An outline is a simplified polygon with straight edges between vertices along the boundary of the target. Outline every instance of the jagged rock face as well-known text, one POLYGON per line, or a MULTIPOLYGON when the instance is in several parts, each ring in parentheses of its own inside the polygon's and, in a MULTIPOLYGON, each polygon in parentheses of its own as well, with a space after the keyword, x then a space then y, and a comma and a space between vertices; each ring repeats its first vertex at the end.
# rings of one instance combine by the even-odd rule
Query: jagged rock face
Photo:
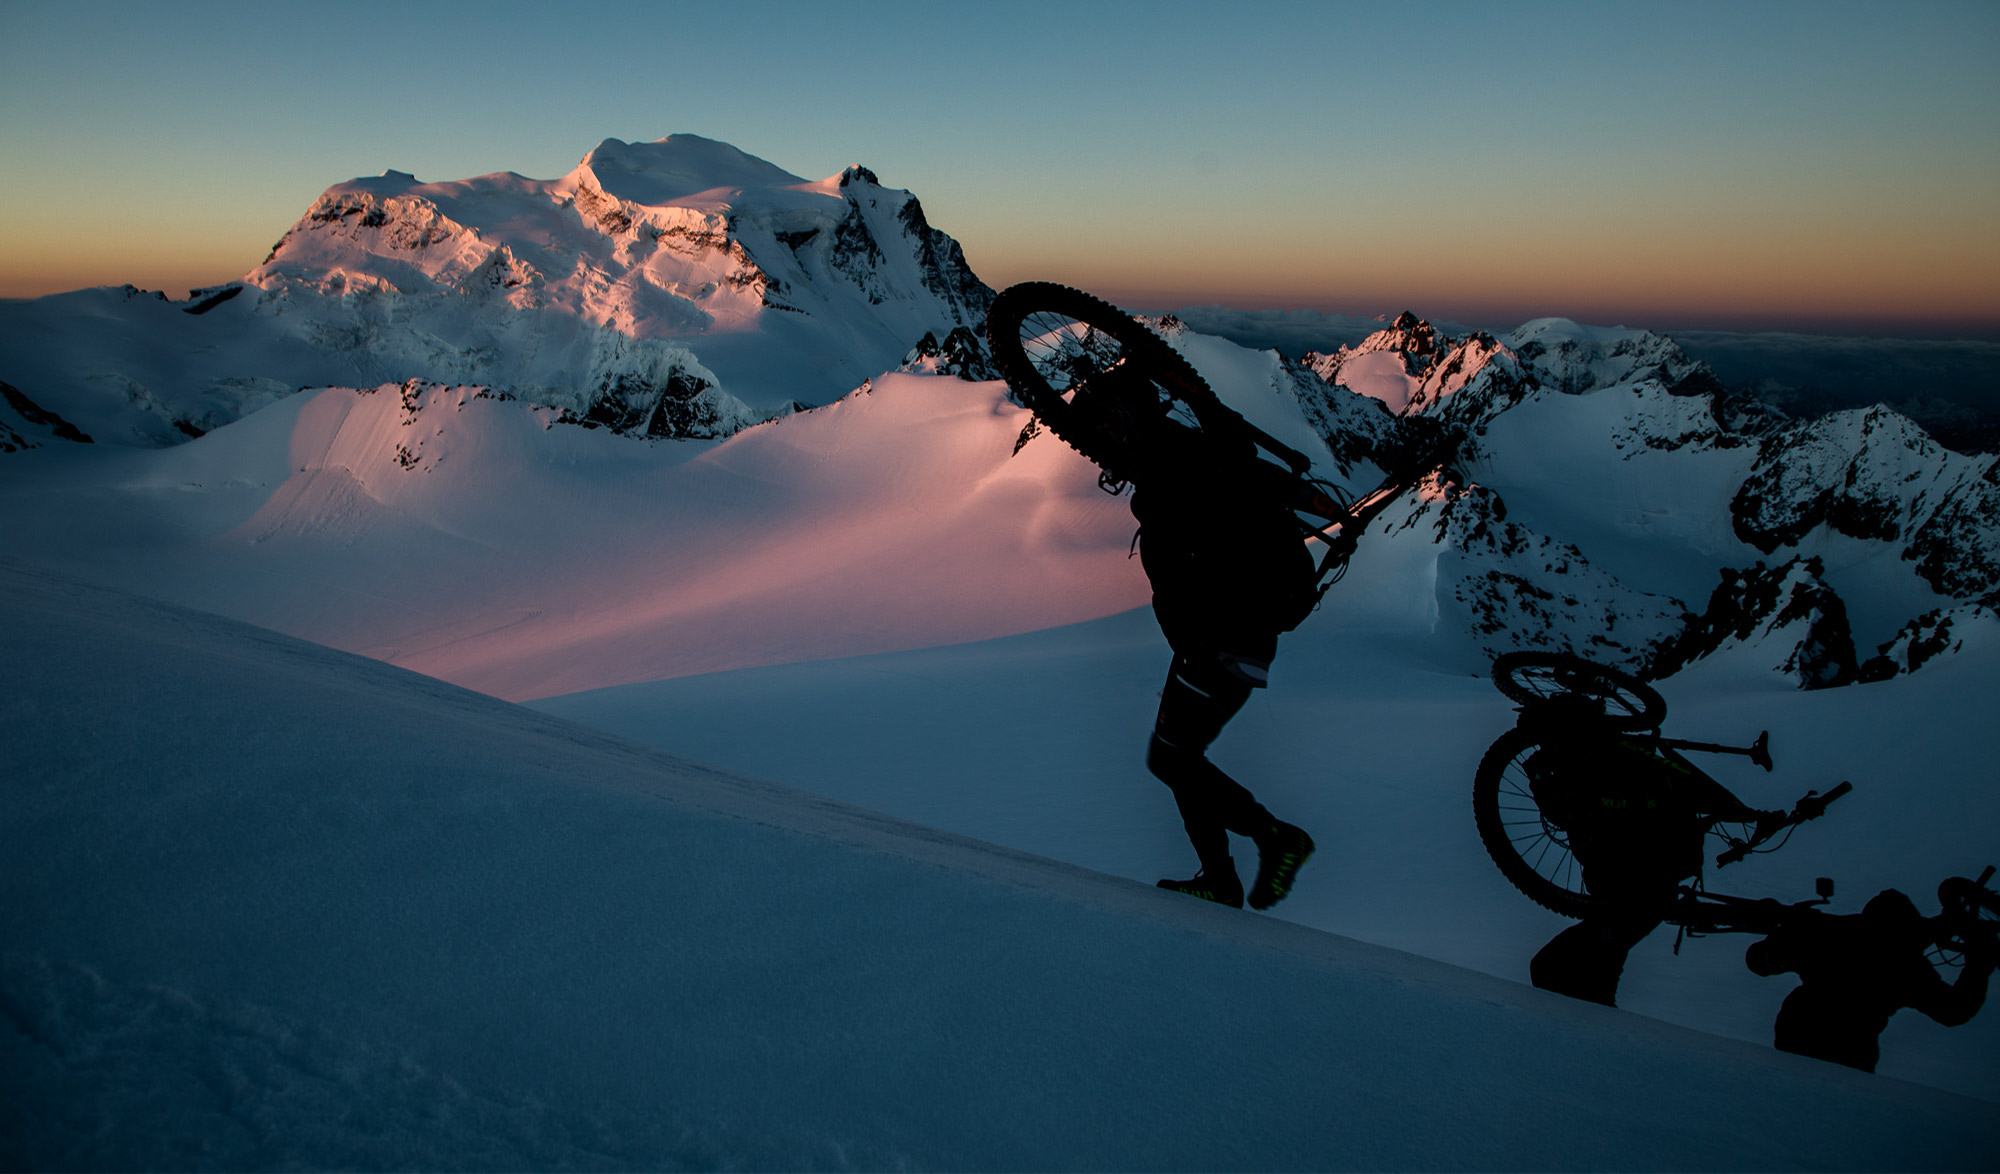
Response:
MULTIPOLYGON (((1682 453, 1699 462, 1686 475, 1739 467, 1722 453, 1755 447, 1757 457, 1740 479, 1694 498, 1729 502, 1719 521, 1754 553, 1778 557, 1772 568, 1752 558, 1726 567, 1702 618, 1687 616, 1685 632, 1666 640, 1611 638, 1616 648, 1598 646, 1586 593, 1552 586, 1545 576, 1587 564, 1588 554, 1570 545, 1562 557, 1521 565, 1524 539, 1508 536, 1500 494, 1476 485, 1460 502, 1492 501, 1486 521, 1441 527, 1440 544, 1481 565, 1449 588, 1477 634, 1498 652, 1508 639, 1523 647, 1565 647, 1589 656, 1605 652, 1638 671, 1662 675, 1726 647, 1774 645, 1774 666, 1806 688, 1830 687, 1911 670, 1943 645, 1954 615, 2000 603, 2000 460, 1944 450, 1910 421, 1884 408, 1857 409, 1797 423, 1742 389, 1726 389, 1704 364, 1690 360, 1671 339, 1641 331, 1585 327, 1557 318, 1530 323, 1500 340, 1478 334, 1462 339, 1422 335, 1413 317, 1333 355, 1308 355, 1302 370, 1400 407, 1399 424, 1422 418, 1459 427, 1467 438, 1460 457, 1477 464, 1502 432, 1508 445, 1526 439, 1518 430, 1493 431, 1496 420, 1549 396, 1619 396, 1624 411, 1593 413, 1609 429, 1596 435, 1623 461, 1682 453), (1891 588, 1909 601, 1942 596, 1958 605, 1902 623, 1903 631, 1863 662, 1858 653, 1846 603, 1813 553, 1833 537, 1844 543, 1842 561, 1902 564, 1921 587, 1891 588)), ((1615 617, 1640 617, 1649 635, 1673 629, 1671 599, 1639 591, 1602 610, 1602 631, 1616 632, 1615 617)), ((1375 432, 1332 410, 1342 386, 1299 397, 1322 432, 1355 431, 1383 448, 1375 432)), ((1885 586, 1896 572, 1874 571, 1869 622, 1880 631, 1885 586)), ((1691 520, 1676 524, 1687 535, 1706 533, 1707 522, 1691 520)))
POLYGON ((1438 603, 1455 605, 1471 633, 1490 656, 1517 649, 1564 651, 1637 673, 1650 674, 1662 652, 1675 644, 1691 617, 1677 599, 1634 590, 1593 565, 1576 547, 1533 532, 1508 518, 1501 496, 1478 485, 1449 488, 1432 484, 1420 504, 1389 530, 1427 528, 1437 543, 1451 553, 1438 563, 1438 603))
POLYGON ((40 447, 46 438, 84 444, 93 443, 92 438, 58 415, 43 408, 14 386, 0 380, 0 401, 4 401, 7 413, 0 413, 0 452, 15 452, 40 447))
POLYGON ((1543 386, 1571 394, 1622 383, 1651 380, 1672 388, 1706 368, 1688 357, 1673 339, 1646 331, 1584 327, 1565 319, 1540 319, 1521 326, 1507 336, 1506 345, 1524 362, 1534 367, 1543 386))
POLYGON ((1720 425, 1707 399, 1671 391, 1648 379, 1621 389, 1632 397, 1631 415, 1609 435, 1620 452, 1635 454, 1643 451, 1670 452, 1744 448, 1751 443, 1747 438, 1731 433, 1720 425))
POLYGON ((1955 599, 1974 600, 1989 607, 2000 607, 2000 459, 1993 459, 1978 476, 1961 479, 1930 517, 1916 527, 1902 557, 1914 561, 1917 571, 1939 595, 1955 599))
POLYGON ((1533 393, 1538 385, 1535 375, 1520 362, 1519 358, 1489 335, 1482 332, 1446 346, 1442 358, 1425 373, 1411 396, 1408 411, 1447 420, 1464 428, 1474 429, 1533 393))
POLYGON ((1359 461, 1368 460, 1380 467, 1392 466, 1410 448, 1408 419, 1392 414, 1382 401, 1322 382, 1307 368, 1289 361, 1284 368, 1307 422, 1322 437, 1342 474, 1348 474, 1359 461))
POLYGON ((1843 412, 1787 429, 1765 440, 1756 465, 1730 505, 1737 536, 1767 554, 1798 543, 1807 533, 1822 525, 1849 537, 1894 542, 1921 525, 1991 459, 1959 457, 1938 446, 1908 421, 1880 407, 1843 412))
POLYGON ((1342 379, 1342 372, 1350 362, 1363 356, 1379 355, 1390 362, 1389 368, 1411 380, 1421 379, 1430 372, 1445 345, 1434 327, 1406 310, 1396 318, 1389 328, 1371 334, 1354 347, 1343 347, 1332 353, 1306 352, 1301 364, 1328 383, 1347 386, 1381 398, 1398 413, 1405 409, 1408 393, 1405 389, 1392 395, 1368 385, 1367 376, 1380 376, 1386 365, 1380 361, 1362 364, 1371 369, 1361 379, 1342 379))
POLYGON ((953 327, 942 343, 928 331, 905 356, 900 371, 953 376, 970 381, 987 381, 1001 378, 982 337, 966 326, 953 327))
POLYGON ((1962 637, 1954 630, 1958 621, 1991 621, 1994 617, 1992 610, 1982 604, 1966 607, 1934 610, 1907 623, 1892 639, 1881 646, 1877 655, 1859 665, 1858 680, 1868 682, 1886 680, 1900 674, 1914 672, 1938 656, 1956 651, 1963 643, 1962 637))
MULTIPOLYGON (((676 371, 671 395, 650 394, 626 398, 616 389, 583 413, 536 403, 524 405, 541 419, 544 427, 600 428, 659 439, 677 439, 739 429, 721 416, 698 377, 676 371)), ((478 385, 448 385, 413 378, 402 383, 346 390, 363 397, 393 396, 400 405, 398 439, 390 452, 379 454, 403 472, 430 472, 445 458, 458 431, 457 417, 476 401, 519 402, 517 396, 478 385)))
POLYGON ((909 196, 896 215, 907 237, 915 243, 918 270, 925 287, 952 310, 956 329, 981 330, 995 292, 975 275, 965 260, 962 248, 956 240, 929 225, 915 196, 909 196))
POLYGON ((767 417, 767 413, 757 412, 720 389, 717 379, 685 348, 658 340, 634 340, 616 332, 602 332, 591 355, 586 394, 571 400, 534 388, 526 398, 566 410, 570 419, 623 434, 669 439, 711 439, 725 437, 767 417))
POLYGON ((1328 354, 1308 351, 1300 364, 1325 382, 1369 395, 1400 415, 1430 415, 1448 419, 1462 427, 1474 427, 1531 393, 1538 386, 1533 375, 1508 348, 1483 331, 1461 340, 1441 335, 1428 321, 1405 312, 1387 329, 1374 333, 1357 345, 1328 354))
POLYGON ((1789 638, 1777 641, 1790 647, 1773 667, 1795 675, 1801 688, 1812 689, 1849 684, 1860 678, 1855 648, 1844 602, 1822 579, 1826 569, 1817 557, 1792 559, 1772 568, 1760 562, 1745 570, 1725 570, 1702 615, 1692 620, 1678 640, 1663 652, 1654 667, 1655 675, 1664 675, 1731 645, 1769 639, 1790 628, 1789 638))

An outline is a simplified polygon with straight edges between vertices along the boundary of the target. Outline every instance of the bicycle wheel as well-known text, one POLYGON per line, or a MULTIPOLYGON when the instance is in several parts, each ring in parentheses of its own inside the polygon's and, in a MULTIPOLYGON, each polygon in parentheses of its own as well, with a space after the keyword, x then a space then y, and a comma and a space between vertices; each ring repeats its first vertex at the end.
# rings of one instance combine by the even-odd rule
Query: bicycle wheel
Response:
POLYGON ((1068 287, 1044 281, 1013 285, 996 296, 987 316, 987 337, 996 364, 1009 386, 1046 426, 1061 439, 1115 477, 1132 468, 1127 446, 1135 423, 1171 411, 1193 428, 1219 420, 1220 401, 1192 366, 1155 333, 1112 304, 1068 287))
POLYGON ((1665 701, 1657 691, 1627 672, 1598 665, 1571 654, 1517 650, 1494 659, 1491 678, 1502 693, 1517 704, 1531 706, 1561 695, 1583 696, 1597 703, 1604 719, 1613 729, 1632 731, 1659 727, 1666 713, 1665 701))
POLYGON ((1542 748, 1539 734, 1517 728, 1500 736, 1485 753, 1476 771, 1473 790, 1473 812, 1478 834, 1487 852, 1506 879, 1537 904, 1568 917, 1583 918, 1599 904, 1589 893, 1565 830, 1549 818, 1538 799, 1530 762, 1542 748))

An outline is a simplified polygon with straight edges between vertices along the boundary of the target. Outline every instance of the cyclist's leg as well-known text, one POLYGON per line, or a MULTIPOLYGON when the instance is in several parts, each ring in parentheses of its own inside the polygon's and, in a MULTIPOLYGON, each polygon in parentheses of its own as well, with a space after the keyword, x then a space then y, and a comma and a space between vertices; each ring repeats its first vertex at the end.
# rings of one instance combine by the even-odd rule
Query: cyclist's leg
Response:
POLYGON ((1205 869, 1227 866, 1230 858, 1226 832, 1255 836, 1272 825, 1273 818, 1251 792, 1205 758, 1205 752, 1248 699, 1252 686, 1224 672, 1215 658, 1177 654, 1166 679, 1147 758, 1149 770, 1173 791, 1188 835, 1205 869))
POLYGON ((1537 988, 1612 1007, 1630 950, 1661 924, 1675 892, 1674 882, 1663 877, 1635 878, 1585 864, 1584 879, 1593 894, 1608 901, 1609 907, 1560 932, 1530 960, 1530 979, 1537 988))
POLYGON ((1888 1023, 1889 1014, 1848 992, 1833 992, 1821 984, 1808 980, 1786 995, 1774 1025, 1774 1046, 1780 1050, 1873 1072, 1880 1058, 1879 1036, 1888 1023))
POLYGON ((1610 915, 1590 917, 1560 932, 1535 955, 1530 963, 1531 981, 1535 987, 1586 1001, 1615 1007, 1617 990, 1630 949, 1661 924, 1656 917, 1610 915))

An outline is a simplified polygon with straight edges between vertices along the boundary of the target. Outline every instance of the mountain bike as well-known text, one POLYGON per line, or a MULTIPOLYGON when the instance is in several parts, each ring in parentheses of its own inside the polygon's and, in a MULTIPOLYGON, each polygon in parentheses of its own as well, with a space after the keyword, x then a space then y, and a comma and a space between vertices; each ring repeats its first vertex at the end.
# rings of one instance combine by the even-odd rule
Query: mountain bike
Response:
MULTIPOLYGON (((1772 899, 1751 899, 1704 891, 1694 886, 1682 885, 1664 922, 1679 927, 1673 950, 1678 955, 1683 940, 1721 934, 1774 935, 1800 930, 1815 931, 1814 920, 1826 916, 1816 935, 1820 941, 1839 941, 1842 932, 1851 933, 1864 922, 1853 915, 1829 915, 1819 909, 1833 897, 1833 880, 1821 876, 1816 883, 1817 898, 1788 904, 1772 899)), ((1931 937, 1923 943, 1925 960, 1945 979, 1964 965, 1969 952, 1991 959, 2000 948, 2000 896, 1988 885, 1996 870, 1990 864, 1977 878, 1949 877, 1937 886, 1942 913, 1924 919, 1931 937)), ((1849 948, 1865 952, 1875 947, 1865 936, 1849 948)))
MULTIPOLYGON (((1748 748, 1668 738, 1658 731, 1667 709, 1658 692, 1631 675, 1569 654, 1516 652, 1495 660, 1491 674, 1497 687, 1519 705, 1521 720, 1492 744, 1476 769, 1473 792, 1474 820, 1483 845, 1505 878, 1532 900, 1556 913, 1579 919, 1611 907, 1589 891, 1553 792, 1546 752, 1578 736, 1575 721, 1592 722, 1619 734, 1626 744, 1660 759, 1690 780, 1719 786, 1681 752, 1743 754, 1768 772, 1773 768, 1766 731, 1748 748)), ((1719 869, 1755 853, 1774 851, 1788 840, 1792 829, 1823 814, 1828 804, 1852 790, 1844 781, 1823 795, 1811 790, 1780 820, 1754 823, 1714 819, 1706 829, 1724 845, 1714 862, 1719 869)), ((1687 891, 1701 892, 1699 880, 1687 891)))
POLYGON ((1224 405, 1194 367, 1148 326, 1111 304, 1079 290, 1048 282, 1025 282, 998 293, 987 315, 987 336, 996 367, 1015 394, 1053 434, 1101 468, 1099 485, 1112 494, 1124 491, 1139 460, 1135 449, 1149 424, 1164 416, 1189 429, 1242 435, 1290 470, 1300 486, 1291 504, 1300 522, 1303 537, 1322 541, 1326 549, 1319 566, 1321 589, 1341 577, 1360 533, 1377 514, 1435 470, 1460 438, 1428 420, 1412 421, 1412 430, 1431 429, 1420 454, 1400 464, 1378 487, 1356 499, 1329 481, 1312 476, 1312 459, 1261 430, 1224 405))

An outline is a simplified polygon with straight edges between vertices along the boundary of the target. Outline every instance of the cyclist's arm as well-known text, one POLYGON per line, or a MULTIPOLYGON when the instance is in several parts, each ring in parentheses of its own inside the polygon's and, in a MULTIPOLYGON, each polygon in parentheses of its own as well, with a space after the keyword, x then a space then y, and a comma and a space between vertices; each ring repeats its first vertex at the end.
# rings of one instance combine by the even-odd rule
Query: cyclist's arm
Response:
POLYGON ((1957 981, 1947 985, 1926 962, 1922 969, 1924 979, 1907 1005, 1945 1026, 1959 1026, 1971 1020, 1982 1007, 1986 997, 1989 978, 1996 967, 1990 949, 1981 950, 1976 947, 1967 953, 1957 981))

